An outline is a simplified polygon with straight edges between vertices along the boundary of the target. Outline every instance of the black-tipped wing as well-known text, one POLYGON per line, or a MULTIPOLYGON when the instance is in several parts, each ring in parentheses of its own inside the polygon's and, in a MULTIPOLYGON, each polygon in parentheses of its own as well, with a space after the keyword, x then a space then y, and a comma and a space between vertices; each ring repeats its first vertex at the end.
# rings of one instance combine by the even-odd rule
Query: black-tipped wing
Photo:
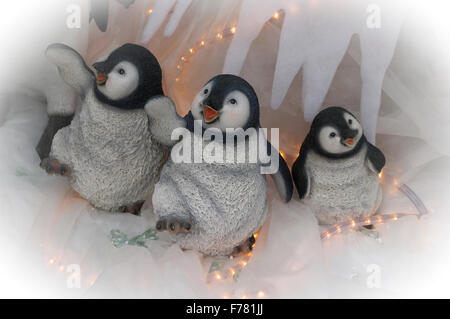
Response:
POLYGON ((86 91, 93 85, 94 77, 95 79, 93 72, 88 67, 79 53, 67 45, 60 43, 55 43, 47 47, 46 54, 49 61, 56 65, 63 80, 70 86, 77 91, 78 95, 85 96, 86 91))
POLYGON ((267 141, 267 146, 268 154, 274 155, 278 154, 278 170, 274 173, 270 174, 277 188, 280 197, 284 202, 288 202, 291 200, 293 192, 293 185, 291 175, 288 167, 284 159, 278 151, 273 147, 269 141, 267 141))
POLYGON ((367 142, 368 147, 367 154, 368 167, 376 173, 380 173, 384 166, 385 166, 386 160, 384 154, 375 146, 367 142))
POLYGON ((300 199, 303 199, 309 193, 310 185, 309 186, 310 181, 307 173, 305 168, 305 164, 308 150, 309 150, 309 135, 305 140, 300 149, 299 155, 293 165, 292 170, 292 176, 293 180, 298 192, 300 199))

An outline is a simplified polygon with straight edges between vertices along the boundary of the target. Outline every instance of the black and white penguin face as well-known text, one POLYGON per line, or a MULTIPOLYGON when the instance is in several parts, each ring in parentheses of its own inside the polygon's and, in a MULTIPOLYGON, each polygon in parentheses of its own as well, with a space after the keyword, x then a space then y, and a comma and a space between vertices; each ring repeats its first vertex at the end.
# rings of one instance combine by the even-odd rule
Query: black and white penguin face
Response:
POLYGON ((103 93, 108 99, 113 100, 119 100, 131 95, 137 88, 139 84, 139 72, 137 67, 132 63, 127 61, 123 61, 118 63, 108 74, 98 73, 96 80, 97 86, 99 91, 103 93))
POLYGON ((337 107, 332 107, 324 110, 317 115, 312 124, 311 131, 315 138, 316 147, 321 153, 335 157, 345 156, 354 152, 359 147, 363 133, 362 127, 358 120, 349 112, 343 108, 337 107))
POLYGON ((219 128, 223 133, 228 128, 240 128, 257 127, 259 124, 259 105, 256 94, 251 86, 246 81, 239 77, 231 75, 219 75, 210 80, 199 92, 194 99, 191 106, 191 110, 194 120, 202 120, 203 128, 219 128))
POLYGON ((160 66, 153 54, 145 48, 141 46, 133 44, 126 44, 111 53, 104 61, 98 62, 93 65, 97 73, 95 91, 96 97, 101 101, 107 104, 123 109, 135 109, 143 107, 150 97, 157 95, 163 95, 162 86, 162 74, 160 66))

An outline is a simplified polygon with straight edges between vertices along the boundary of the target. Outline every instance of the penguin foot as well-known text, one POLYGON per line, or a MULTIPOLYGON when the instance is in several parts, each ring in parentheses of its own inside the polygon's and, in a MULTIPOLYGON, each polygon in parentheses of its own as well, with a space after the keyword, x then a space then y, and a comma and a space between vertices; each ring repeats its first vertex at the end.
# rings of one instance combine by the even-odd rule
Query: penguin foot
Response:
POLYGON ((367 236, 375 239, 379 239, 380 237, 380 235, 374 225, 363 225, 365 226, 358 227, 357 231, 367 236))
POLYGON ((125 206, 120 206, 119 208, 119 212, 124 213, 130 213, 137 216, 141 214, 140 213, 142 207, 144 203, 144 201, 140 202, 139 202, 133 205, 125 206))
POLYGON ((253 235, 241 244, 239 246, 235 247, 233 251, 232 256, 236 256, 242 253, 248 253, 252 251, 255 243, 256 241, 255 237, 253 235))
POLYGON ((192 228, 192 224, 190 220, 185 220, 181 219, 178 217, 172 217, 168 216, 163 218, 162 218, 157 221, 156 226, 157 231, 166 231, 164 230, 170 231, 168 232, 172 234, 185 233, 190 232, 192 228))
POLYGON ((46 158, 41 161, 40 166, 41 168, 45 170, 48 174, 53 175, 70 176, 71 174, 71 170, 69 166, 65 164, 60 163, 58 160, 50 158, 46 158))

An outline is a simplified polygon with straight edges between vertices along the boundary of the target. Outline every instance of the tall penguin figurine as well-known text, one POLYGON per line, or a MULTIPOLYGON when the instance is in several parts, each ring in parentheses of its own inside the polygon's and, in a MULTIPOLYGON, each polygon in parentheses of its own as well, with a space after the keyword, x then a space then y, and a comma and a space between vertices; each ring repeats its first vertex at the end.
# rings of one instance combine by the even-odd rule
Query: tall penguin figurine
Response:
POLYGON ((382 198, 382 194, 378 176, 385 164, 385 158, 382 152, 366 140, 362 127, 356 117, 342 107, 330 107, 321 111, 313 120, 310 130, 301 147, 299 155, 292 168, 292 175, 300 198, 312 208, 320 224, 333 224, 354 217, 373 215, 378 208, 382 198))
MULTIPOLYGON (((173 239, 184 249, 193 249, 208 255, 227 255, 250 251, 255 240, 253 235, 261 226, 265 220, 267 207, 265 177, 261 172, 262 162, 249 160, 249 144, 253 134, 260 134, 259 103, 255 92, 249 83, 239 77, 231 75, 218 75, 210 80, 195 97, 190 111, 184 119, 187 129, 186 136, 172 148, 171 156, 163 167, 159 181, 155 186, 153 197, 153 209, 158 218, 156 228, 160 231, 168 231, 173 235, 173 239), (231 146, 238 157, 240 147, 245 150, 245 161, 240 162, 236 160, 222 160, 227 152, 226 148, 231 146), (228 138, 229 129, 241 129, 249 133, 248 138, 240 139, 228 138), (186 162, 174 161, 175 156, 193 148, 194 150, 186 162), (213 139, 208 136, 209 128, 218 134, 213 139), (203 161, 192 160, 200 153, 204 154, 203 161), (202 147, 196 149, 196 139, 202 141, 202 147), (204 155, 210 152, 214 160, 204 155), (195 125, 200 125, 198 130, 195 125)), ((263 147, 273 151, 271 158, 279 161, 278 169, 270 173, 276 184, 282 199, 287 202, 291 199, 293 186, 289 170, 283 159, 263 136, 263 147)), ((175 111, 162 117, 157 104, 145 108, 151 118, 173 118, 175 111)))
POLYGON ((70 176, 71 185, 77 192, 94 206, 103 210, 138 213, 145 199, 151 194, 163 160, 166 149, 151 132, 158 134, 158 124, 149 129, 149 121, 143 106, 155 103, 163 108, 172 103, 168 98, 163 96, 161 68, 156 58, 144 47, 134 44, 125 44, 111 53, 105 61, 95 63, 96 75, 88 68, 80 55, 68 46, 61 44, 54 44, 49 46, 46 52, 48 59, 56 65, 64 81, 75 89, 83 99, 81 110, 74 118, 70 125, 59 130, 53 140, 50 156, 42 161, 41 166, 50 174, 58 174, 70 176))

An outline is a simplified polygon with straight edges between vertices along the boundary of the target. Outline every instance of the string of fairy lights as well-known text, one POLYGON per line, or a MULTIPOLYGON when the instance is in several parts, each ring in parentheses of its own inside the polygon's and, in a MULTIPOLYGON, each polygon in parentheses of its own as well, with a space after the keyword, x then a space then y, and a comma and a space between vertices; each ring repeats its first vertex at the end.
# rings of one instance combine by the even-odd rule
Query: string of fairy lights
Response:
MULTIPOLYGON (((179 82, 181 74, 183 70, 184 65, 197 53, 201 50, 210 45, 218 41, 221 41, 225 39, 234 35, 237 30, 236 26, 230 26, 232 27, 227 27, 221 31, 216 33, 213 37, 206 39, 203 38, 196 41, 194 45, 190 47, 186 52, 179 57, 176 67, 175 82, 179 82)), ((281 16, 282 11, 276 11, 271 18, 273 20, 279 20, 281 16)), ((151 14, 152 10, 149 10, 149 14, 151 14)))
MULTIPOLYGON (((381 172, 379 175, 380 181, 385 180, 391 182, 400 191, 405 194, 414 205, 419 213, 396 213, 368 216, 355 217, 331 226, 320 234, 320 239, 325 240, 329 239, 336 235, 344 233, 347 230, 357 229, 359 227, 369 225, 377 225, 398 220, 403 217, 410 216, 416 216, 420 217, 428 213, 428 211, 423 203, 417 195, 405 184, 399 182, 394 178, 381 172)), ((207 39, 200 39, 183 54, 179 58, 176 68, 176 72, 175 81, 179 83, 181 74, 186 63, 197 53, 201 50, 217 41, 221 41, 228 37, 233 36, 237 30, 235 25, 224 29, 220 32, 216 33, 214 37, 207 39)), ((217 282, 235 280, 248 264, 252 256, 252 250, 244 255, 237 258, 235 264, 223 270, 215 270, 208 273, 207 280, 210 283, 214 281, 217 282)), ((264 290, 260 290, 255 293, 244 293, 237 297, 243 299, 252 298, 266 298, 267 294, 264 290)), ((58 263, 56 257, 51 257, 48 261, 49 266, 57 266, 58 271, 62 272, 66 269, 65 265, 58 263)), ((94 286, 98 276, 91 276, 87 283, 88 287, 94 286)), ((280 19, 282 11, 276 11, 273 15, 271 19, 276 20, 280 19)), ((222 298, 231 298, 237 296, 229 294, 224 294, 222 298)), ((255 247, 259 232, 254 234, 255 242, 251 248, 255 247)), ((146 15, 151 15, 154 10, 148 9, 146 15)), ((284 158, 284 153, 280 151, 281 154, 284 158)))

